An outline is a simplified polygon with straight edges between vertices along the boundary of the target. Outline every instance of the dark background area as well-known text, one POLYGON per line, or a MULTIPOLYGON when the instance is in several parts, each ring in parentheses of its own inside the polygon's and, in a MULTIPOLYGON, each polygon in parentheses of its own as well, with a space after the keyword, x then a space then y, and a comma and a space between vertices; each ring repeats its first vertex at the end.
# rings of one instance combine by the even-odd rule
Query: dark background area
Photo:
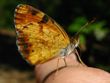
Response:
POLYGON ((13 68, 25 71, 26 70, 33 70, 33 67, 30 65, 25 61, 17 50, 16 41, 15 29, 13 19, 14 21, 14 11, 17 5, 20 4, 28 4, 37 8, 41 10, 47 14, 59 23, 63 27, 70 37, 78 31, 82 26, 88 22, 89 22, 94 18, 96 18, 95 22, 87 26, 80 34, 80 41, 81 53, 81 57, 85 64, 89 65, 87 66, 97 67, 105 70, 109 72, 110 72, 110 1, 108 0, 8 0, 0 0, 0 65, 4 66, 8 66, 13 68))

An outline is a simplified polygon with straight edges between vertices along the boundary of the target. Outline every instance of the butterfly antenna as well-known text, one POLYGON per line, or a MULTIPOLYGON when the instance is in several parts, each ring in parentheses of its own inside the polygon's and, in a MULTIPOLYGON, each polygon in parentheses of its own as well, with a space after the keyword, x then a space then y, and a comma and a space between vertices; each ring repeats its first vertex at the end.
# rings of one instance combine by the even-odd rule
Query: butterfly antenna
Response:
POLYGON ((74 35, 77 36, 78 36, 83 29, 84 31, 84 28, 93 23, 96 19, 97 18, 93 18, 90 22, 88 22, 80 28, 80 30, 74 35))
MULTIPOLYGON (((82 26, 78 32, 74 35, 75 36, 71 38, 73 39, 71 40, 75 46, 76 47, 78 47, 79 41, 79 35, 82 30, 85 30, 83 29, 92 23, 97 19, 95 17, 94 19, 89 22, 88 22, 83 26, 82 26)), ((77 55, 78 59, 81 64, 85 65, 83 61, 82 61, 76 48, 75 49, 75 54, 77 55)))
POLYGON ((93 20, 92 20, 89 22, 88 22, 80 28, 80 30, 71 38, 71 42, 73 42, 75 44, 79 42, 79 34, 80 34, 83 29, 84 31, 84 28, 93 23, 96 19, 97 18, 93 18, 93 20))

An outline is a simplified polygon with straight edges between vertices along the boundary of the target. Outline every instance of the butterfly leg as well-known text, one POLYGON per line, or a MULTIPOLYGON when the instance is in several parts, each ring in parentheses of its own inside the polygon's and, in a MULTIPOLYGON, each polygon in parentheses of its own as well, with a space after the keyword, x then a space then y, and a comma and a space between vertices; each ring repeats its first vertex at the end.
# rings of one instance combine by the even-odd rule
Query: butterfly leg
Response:
POLYGON ((77 56, 79 61, 82 65, 86 66, 82 60, 81 59, 77 50, 78 49, 74 49, 75 53, 77 56))
MULTIPOLYGON (((59 64, 60 56, 57 61, 57 67, 54 78, 55 78, 55 77, 57 74, 59 70, 59 64)), ((63 59, 65 66, 63 67, 67 67, 67 65, 66 61, 65 56, 60 57, 63 59)))
POLYGON ((56 74, 58 72, 59 66, 59 62, 60 58, 59 57, 57 61, 57 65, 56 74))
POLYGON ((60 58, 58 56, 57 65, 57 66, 55 74, 53 79, 55 79, 56 76, 58 72, 59 68, 59 62, 60 58))
MULTIPOLYGON (((56 73, 58 73, 59 67, 59 62, 60 58, 58 58, 57 62, 57 66, 56 73)), ((62 57, 63 60, 65 64, 65 67, 67 67, 67 65, 65 57, 62 57)))
POLYGON ((66 59, 65 58, 67 54, 67 48, 63 48, 60 53, 60 55, 63 60, 65 64, 65 67, 67 67, 66 59))
POLYGON ((65 57, 62 57, 63 60, 65 64, 65 67, 67 67, 67 65, 65 57))

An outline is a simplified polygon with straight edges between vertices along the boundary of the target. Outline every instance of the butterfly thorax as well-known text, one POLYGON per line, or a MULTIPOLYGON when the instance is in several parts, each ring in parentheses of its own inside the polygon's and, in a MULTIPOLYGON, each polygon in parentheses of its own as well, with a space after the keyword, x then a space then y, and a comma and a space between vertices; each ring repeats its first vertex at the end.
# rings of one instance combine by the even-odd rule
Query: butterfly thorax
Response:
POLYGON ((73 51, 74 53, 74 50, 76 47, 77 46, 72 43, 71 43, 69 44, 68 44, 66 48, 61 49, 59 55, 63 58, 66 56, 70 55, 73 51))

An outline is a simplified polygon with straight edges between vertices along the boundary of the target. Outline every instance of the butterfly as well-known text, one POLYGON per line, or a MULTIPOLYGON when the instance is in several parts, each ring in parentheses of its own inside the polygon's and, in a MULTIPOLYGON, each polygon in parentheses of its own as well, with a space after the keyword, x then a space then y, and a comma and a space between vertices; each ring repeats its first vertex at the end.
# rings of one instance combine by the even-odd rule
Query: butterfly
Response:
POLYGON ((79 55, 76 49, 77 46, 78 48, 79 43, 79 39, 76 35, 74 38, 70 39, 62 27, 57 23, 50 17, 41 11, 29 5, 23 4, 21 4, 17 6, 15 10, 14 19, 15 26, 17 37, 16 36, 17 41, 16 41, 18 48, 18 49, 23 57, 30 63, 33 65, 38 64, 44 63, 45 62, 51 59, 60 55, 64 60, 66 64, 65 57, 65 56, 69 55, 73 52, 76 52, 78 56, 79 55))

